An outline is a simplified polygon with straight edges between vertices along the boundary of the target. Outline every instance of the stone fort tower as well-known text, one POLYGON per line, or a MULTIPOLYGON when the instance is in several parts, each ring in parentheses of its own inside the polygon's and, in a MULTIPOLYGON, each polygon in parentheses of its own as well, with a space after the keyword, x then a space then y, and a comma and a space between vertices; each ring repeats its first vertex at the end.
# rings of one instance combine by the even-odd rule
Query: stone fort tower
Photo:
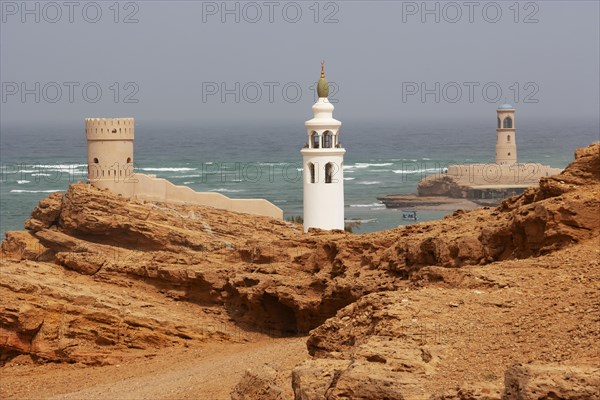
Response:
POLYGON ((332 117, 334 106, 328 101, 329 87, 322 64, 321 77, 317 85, 318 100, 312 107, 314 117, 305 122, 309 141, 301 151, 303 158, 303 216, 305 233, 311 227, 330 230, 335 229, 344 230, 344 198, 343 159, 345 152, 339 141, 339 130, 342 123, 332 117))
POLYGON ((512 165, 517 163, 516 133, 514 116, 515 110, 511 104, 501 104, 497 110, 497 126, 496 159, 496 163, 502 165, 512 165))
POLYGON ((126 185, 128 179, 133 175, 134 147, 134 118, 85 118, 86 135, 88 147, 88 179, 92 185, 102 189, 108 189, 125 194, 133 194, 133 184, 126 185), (119 185, 119 190, 114 190, 119 185))

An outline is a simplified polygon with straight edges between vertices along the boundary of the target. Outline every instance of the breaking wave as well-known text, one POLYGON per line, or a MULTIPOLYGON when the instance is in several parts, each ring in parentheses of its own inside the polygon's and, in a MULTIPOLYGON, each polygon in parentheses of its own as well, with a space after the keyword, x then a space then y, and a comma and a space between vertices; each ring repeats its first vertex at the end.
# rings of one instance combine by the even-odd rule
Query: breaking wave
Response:
POLYGON ((216 189, 211 189, 210 192, 214 192, 229 193, 235 193, 242 192, 245 190, 241 189, 234 189, 222 188, 218 188, 216 189))
POLYGON ((372 185, 381 184, 381 182, 379 181, 360 181, 362 182, 357 182, 357 184, 366 185, 372 185))
POLYGON ((143 171, 147 171, 168 172, 175 172, 194 171, 198 169, 196 168, 191 168, 183 167, 179 168, 169 167, 156 167, 152 168, 138 168, 139 170, 143 171))
POLYGON ((441 173, 441 169, 439 168, 424 168, 426 169, 408 170, 393 170, 394 173, 399 174, 410 174, 431 173, 441 173))
POLYGON ((14 189, 9 192, 14 193, 50 193, 64 191, 60 189, 48 190, 24 190, 14 189))
POLYGON ((369 204, 351 204, 350 207, 355 208, 371 208, 378 207, 376 208, 384 207, 386 206, 382 203, 371 203, 369 204))

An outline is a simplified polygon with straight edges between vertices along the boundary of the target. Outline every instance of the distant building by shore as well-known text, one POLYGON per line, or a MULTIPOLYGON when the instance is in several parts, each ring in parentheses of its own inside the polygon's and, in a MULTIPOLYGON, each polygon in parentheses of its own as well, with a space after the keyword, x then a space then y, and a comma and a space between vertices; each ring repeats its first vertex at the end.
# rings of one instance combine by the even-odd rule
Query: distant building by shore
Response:
MULTIPOLYGON (((491 205, 497 203, 504 198, 520 194, 530 187, 537 187, 541 178, 561 173, 561 169, 537 163, 519 163, 517 157, 517 150, 515 116, 515 108, 509 104, 501 104, 497 110, 496 146, 495 151, 495 162, 485 163, 449 165, 438 173, 424 178, 419 183, 417 187, 417 195, 391 195, 378 198, 389 208, 399 208, 408 206, 439 207, 439 202, 431 200, 437 196, 458 199, 469 199, 481 205, 491 205)), ((450 205, 455 203, 449 200, 450 205)))
POLYGON ((517 159, 517 149, 515 115, 515 109, 509 104, 501 104, 497 110, 497 117, 495 162, 489 163, 451 165, 440 174, 426 177, 418 184, 418 196, 444 196, 460 198, 487 199, 500 199, 522 193, 526 188, 539 185, 540 178, 559 174, 562 170, 538 163, 519 163, 517 159))

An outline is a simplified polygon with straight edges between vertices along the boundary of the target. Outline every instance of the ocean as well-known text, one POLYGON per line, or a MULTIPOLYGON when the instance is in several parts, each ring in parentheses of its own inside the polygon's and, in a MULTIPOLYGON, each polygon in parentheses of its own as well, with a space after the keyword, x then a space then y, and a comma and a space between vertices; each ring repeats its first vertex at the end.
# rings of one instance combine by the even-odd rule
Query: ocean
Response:
MULTIPOLYGON (((169 126, 147 126, 141 121, 136 121, 134 166, 137 171, 158 176, 199 191, 216 191, 233 198, 265 198, 282 208, 286 218, 302 215, 302 162, 300 151, 307 138, 302 121, 294 123, 261 123, 241 125, 169 126)), ((459 163, 494 162, 495 118, 493 114, 489 121, 473 121, 448 123, 426 122, 417 124, 352 122, 344 121, 340 135, 340 142, 347 151, 344 162, 345 206, 346 219, 362 221, 355 233, 378 231, 412 223, 403 219, 399 210, 387 209, 377 200, 378 195, 414 193, 420 179, 452 164, 459 163)), ((79 124, 51 127, 2 127, 0 140, 1 176, 0 199, 2 236, 6 230, 20 230, 38 201, 54 191, 65 191, 69 183, 86 180, 86 144, 83 119, 79 124)), ((563 169, 572 159, 575 149, 599 140, 600 130, 598 121, 524 121, 517 124, 518 162, 538 162, 563 169)), ((447 212, 419 211, 419 221, 441 219, 447 212)))

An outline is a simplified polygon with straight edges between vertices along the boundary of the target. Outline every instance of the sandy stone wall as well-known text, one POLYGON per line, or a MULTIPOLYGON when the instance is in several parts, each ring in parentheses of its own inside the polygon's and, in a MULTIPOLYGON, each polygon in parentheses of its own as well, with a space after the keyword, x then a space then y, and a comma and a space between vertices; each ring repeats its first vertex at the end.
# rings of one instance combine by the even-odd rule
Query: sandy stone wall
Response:
POLYGON ((168 180, 138 173, 136 173, 120 181, 109 180, 89 180, 93 185, 100 188, 105 188, 115 193, 138 200, 165 202, 176 204, 183 204, 209 206, 225 210, 256 215, 266 216, 278 219, 283 219, 283 210, 264 199, 232 199, 219 193, 211 192, 197 192, 186 186, 175 185, 168 180))
POLYGON ((474 164, 452 165, 448 167, 447 173, 441 175, 438 177, 448 176, 456 180, 458 184, 465 186, 482 186, 505 185, 526 185, 537 186, 539 182, 540 178, 555 175, 561 172, 561 169, 548 166, 537 163, 522 163, 511 165, 492 163, 486 164, 474 164))
POLYGON ((264 199, 231 199, 219 193, 207 192, 196 192, 189 187, 176 185, 164 179, 134 172, 134 160, 133 151, 135 123, 133 118, 87 118, 85 121, 88 146, 88 179, 91 184, 101 189, 107 189, 113 192, 130 198, 142 200, 208 206, 231 211, 283 219, 283 210, 264 199))

